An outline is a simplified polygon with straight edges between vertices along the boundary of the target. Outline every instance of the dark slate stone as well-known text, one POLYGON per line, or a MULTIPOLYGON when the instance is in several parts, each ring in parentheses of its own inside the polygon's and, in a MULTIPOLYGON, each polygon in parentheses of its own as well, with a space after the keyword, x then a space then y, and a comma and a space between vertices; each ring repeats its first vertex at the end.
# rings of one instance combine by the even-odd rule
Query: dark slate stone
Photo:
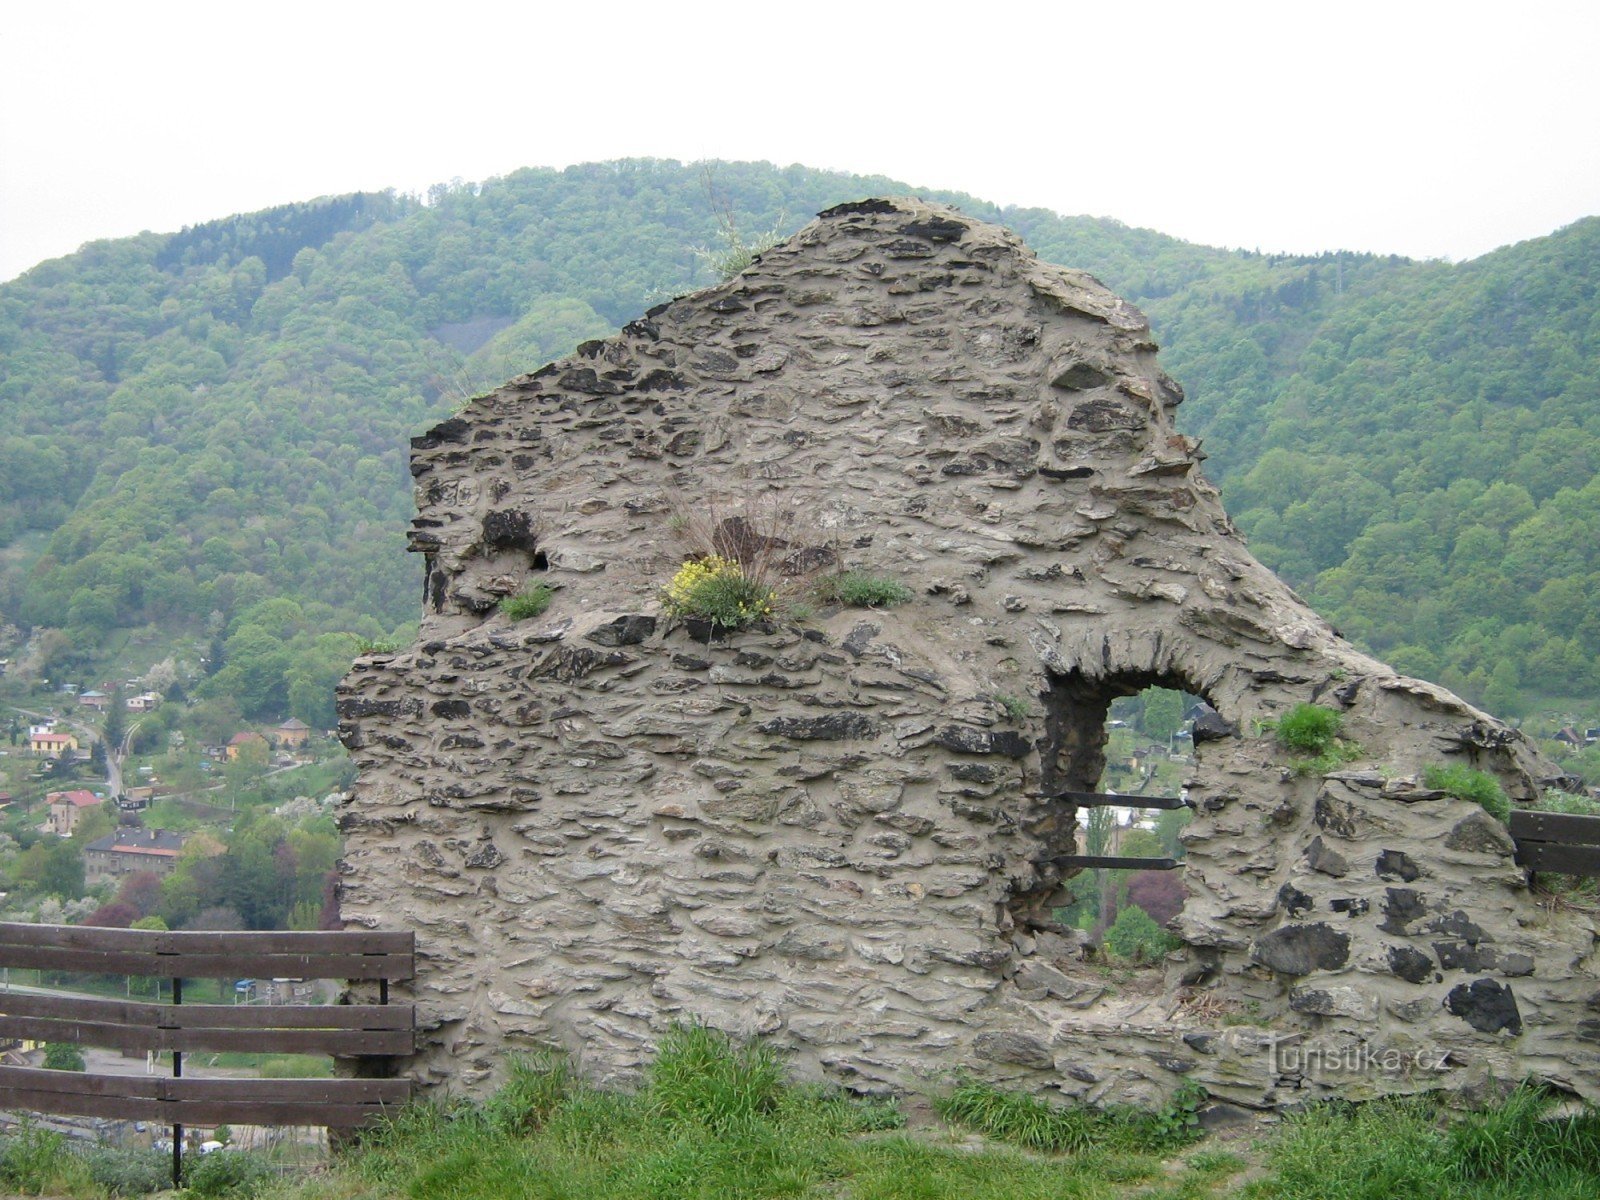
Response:
POLYGON ((1318 923, 1285 925, 1258 939, 1252 948, 1251 956, 1254 961, 1282 974, 1305 975, 1314 970, 1334 970, 1348 962, 1350 941, 1349 935, 1326 924, 1318 923))
POLYGON ((993 734, 991 738, 992 753, 1014 758, 1023 758, 1033 749, 1031 743, 1021 735, 1012 731, 1001 731, 993 734))
POLYGON ((603 379, 591 368, 572 368, 561 375, 559 382, 560 386, 569 390, 591 395, 619 395, 623 389, 617 384, 603 379))
POLYGON ((1306 1014, 1329 1017, 1341 1015, 1341 1008, 1331 992, 1315 989, 1292 990, 1288 1004, 1292 1010, 1306 1014))
POLYGON ((463 442, 471 427, 464 418, 452 417, 433 427, 425 434, 410 440, 413 449, 421 450, 432 449, 441 444, 463 442))
POLYGON ((1319 835, 1312 842, 1306 851, 1308 864, 1312 870, 1337 878, 1347 876, 1349 869, 1348 862, 1343 855, 1327 847, 1319 835))
POLYGON ((1370 909, 1370 901, 1365 898, 1355 898, 1346 897, 1332 899, 1329 906, 1332 911, 1342 913, 1353 919, 1365 915, 1370 909))
POLYGON ((707 645, 725 640, 728 631, 722 626, 703 618, 687 617, 684 621, 684 628, 692 640, 707 645))
POLYGON ((562 682, 573 682, 606 667, 629 665, 637 660, 617 649, 600 651, 578 646, 563 646, 554 650, 530 672, 530 676, 548 676, 562 682))
POLYGON ((1484 977, 1469 984, 1461 984, 1451 990, 1444 1003, 1445 1008, 1479 1032, 1494 1033, 1504 1030, 1514 1036, 1522 1034, 1522 1024, 1513 991, 1509 987, 1484 977))
POLYGON ((709 669, 712 665, 711 661, 682 653, 675 653, 671 660, 673 665, 681 670, 690 671, 700 671, 709 669))
POLYGON ((627 614, 591 631, 586 639, 600 646, 614 647, 640 644, 655 632, 657 622, 654 616, 639 614, 627 614))
POLYGON ((1150 1058, 1161 1068, 1175 1074, 1186 1074, 1194 1069, 1198 1065, 1194 1060, 1158 1053, 1151 1053, 1150 1058))
POLYGON ((1389 969, 1398 977, 1413 984, 1422 984, 1434 976, 1434 964, 1427 954, 1408 946, 1390 946, 1388 954, 1389 969))
POLYGON ((859 658, 869 644, 880 631, 880 626, 864 621, 856 624, 841 643, 841 648, 854 657, 859 658))
POLYGON ((948 725, 940 729, 934 738, 937 743, 959 753, 986 754, 990 752, 992 740, 990 732, 968 726, 948 725))
POLYGON ((790 930, 773 947, 781 955, 815 961, 828 961, 843 958, 846 951, 845 945, 842 941, 810 936, 800 930, 790 930))
POLYGON ((1214 710, 1208 708, 1197 715, 1192 724, 1191 730, 1194 743, 1199 744, 1236 736, 1238 732, 1237 727, 1214 710))
POLYGON ((1408 855, 1403 852, 1385 849, 1380 854, 1376 862, 1376 874, 1381 878, 1388 880, 1397 879, 1404 882, 1412 882, 1421 876, 1422 872, 1408 855))
POLYGON ((488 513, 482 521, 482 539, 485 545, 493 550, 518 549, 531 553, 538 548, 532 517, 526 510, 501 510, 488 513))
POLYGON ((635 390, 646 393, 670 391, 674 392, 687 390, 689 383, 680 373, 664 368, 656 368, 645 374, 638 383, 635 390))
POLYGON ((1535 965, 1535 960, 1529 955, 1517 953, 1494 954, 1495 961, 1493 966, 1504 975, 1516 977, 1529 975, 1533 972, 1535 965))
POLYGON ((1089 478, 1096 473, 1094 468, 1086 466, 1060 468, 1048 466, 1041 466, 1038 472, 1047 478, 1055 480, 1067 480, 1089 478))
POLYGON ((901 227, 900 232, 910 236, 923 238, 936 242, 957 242, 970 228, 963 222, 948 217, 934 217, 924 221, 913 221, 901 227))
POLYGON ((931 958, 957 965, 970 966, 992 972, 999 972, 1012 963, 1012 954, 1009 949, 993 948, 984 948, 962 951, 936 946, 929 948, 928 952, 931 958))
MULTIPOLYGON (((1433 942, 1433 948, 1442 967, 1448 970, 1460 970, 1475 971, 1487 968, 1492 963, 1486 962, 1475 946, 1462 942, 1447 942, 1433 942)), ((1492 952, 1488 957, 1492 960, 1492 952)))
POLYGON ((1203 1054, 1212 1054, 1219 1035, 1214 1033, 1196 1032, 1183 1034, 1182 1039, 1187 1046, 1203 1054))
POLYGON ((1355 839, 1357 831, 1355 809, 1350 804, 1337 801, 1323 793, 1317 797, 1314 808, 1314 818, 1317 826, 1330 834, 1345 839, 1355 839))
POLYGON ((996 767, 983 763, 965 762, 946 763, 946 769, 951 776, 964 781, 989 784, 999 781, 1001 773, 996 767))
POLYGON ((1427 926, 1429 932, 1442 934, 1475 946, 1481 942, 1492 941, 1482 928, 1476 925, 1464 911, 1456 910, 1451 913, 1435 920, 1427 926))
POLYGON ((1509 857, 1515 853, 1515 845, 1506 828, 1486 811, 1479 811, 1469 815, 1456 824, 1445 838, 1444 844, 1447 849, 1470 853, 1479 853, 1509 857))
POLYGON ((904 238, 884 242, 883 249, 885 256, 892 260, 925 259, 934 257, 936 253, 935 249, 921 241, 904 238))
POLYGON ((733 297, 729 296, 720 299, 708 306, 711 311, 723 314, 729 314, 747 311, 747 306, 740 301, 733 297))
POLYGON ((851 215, 879 215, 899 211, 896 205, 886 199, 869 199, 861 201, 842 203, 822 211, 817 216, 824 218, 830 218, 851 215))
POLYGON ((1017 1065, 1040 1070, 1053 1070, 1055 1065, 1053 1054, 1044 1042, 1025 1034, 1002 1032, 985 1032, 973 1040, 973 1052, 976 1057, 987 1061, 1017 1065))
POLYGON ((1425 915, 1426 908, 1419 893, 1411 889, 1401 888, 1386 888, 1382 909, 1386 918, 1378 927, 1388 933, 1404 936, 1408 933, 1407 925, 1425 915))
POLYGON ((1103 369, 1091 363, 1078 359, 1071 359, 1051 382, 1054 387, 1072 391, 1083 391, 1104 386, 1110 382, 1112 377, 1103 369))
POLYGON ((420 715, 422 709, 421 702, 415 698, 404 700, 376 700, 363 697, 345 697, 337 700, 336 711, 340 719, 357 719, 369 717, 395 718, 404 715, 420 715))
POLYGON ((1145 417, 1128 406, 1110 398, 1095 398, 1078 405, 1070 415, 1067 423, 1069 428, 1094 433, 1104 433, 1120 430, 1141 430, 1145 428, 1145 417))
POLYGON ((1278 891, 1278 902, 1290 917, 1296 917, 1314 907, 1314 901, 1311 896, 1295 888, 1292 883, 1284 883, 1278 891))
POLYGON ((465 858, 465 866, 469 868, 484 869, 492 869, 507 861, 507 856, 497 848, 492 841, 486 841, 465 858))
POLYGON ((843 740, 874 737, 878 731, 878 723, 864 714, 853 712, 845 712, 810 718, 794 717, 779 717, 757 726, 761 731, 795 740, 843 740))

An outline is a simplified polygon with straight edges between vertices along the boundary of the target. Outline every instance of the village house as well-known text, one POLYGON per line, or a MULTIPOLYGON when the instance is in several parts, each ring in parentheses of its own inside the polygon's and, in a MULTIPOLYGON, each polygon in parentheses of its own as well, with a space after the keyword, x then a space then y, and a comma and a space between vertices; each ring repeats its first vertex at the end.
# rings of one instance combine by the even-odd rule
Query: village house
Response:
POLYGON ((296 718, 291 718, 277 726, 273 733, 279 747, 284 748, 297 748, 303 745, 311 733, 308 725, 296 718))
POLYGON ((88 790, 74 790, 48 793, 46 799, 49 809, 49 829, 61 837, 70 837, 75 830, 85 811, 102 803, 101 799, 88 790))
POLYGON ((259 746, 265 749, 267 745, 266 739, 261 734, 254 731, 243 731, 234 735, 227 744, 225 751, 228 760, 233 761, 237 759, 244 748, 250 746, 259 746))
POLYGON ((157 692, 144 692, 126 699, 125 706, 130 712, 151 712, 161 704, 162 698, 157 692))
POLYGON ((31 753, 52 758, 59 758, 78 749, 79 745, 75 735, 68 733, 46 732, 42 733, 30 733, 29 748, 31 753))
POLYGON ((97 690, 91 690, 79 694, 79 706, 89 707, 102 712, 110 705, 111 697, 107 694, 97 690))
POLYGON ((131 827, 120 827, 117 831, 90 842, 84 849, 85 878, 90 885, 119 880, 126 876, 145 871, 167 876, 173 872, 185 842, 182 834, 167 830, 149 830, 131 827))

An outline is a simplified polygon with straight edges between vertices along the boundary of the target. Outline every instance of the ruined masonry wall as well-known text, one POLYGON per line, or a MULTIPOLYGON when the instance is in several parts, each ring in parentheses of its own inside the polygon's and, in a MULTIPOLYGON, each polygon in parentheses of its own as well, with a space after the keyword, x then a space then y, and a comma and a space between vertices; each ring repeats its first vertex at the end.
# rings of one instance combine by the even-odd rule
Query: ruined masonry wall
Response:
POLYGON ((1592 919, 1537 904, 1502 828, 1473 805, 1421 789, 1421 768, 1459 760, 1493 772, 1523 801, 1554 774, 1515 733, 1437 687, 1402 677, 1348 645, 1249 554, 1198 471, 1199 447, 1170 421, 1182 391, 1161 372, 1144 316, 1084 274, 1041 264, 1012 234, 917 200, 835 208, 728 284, 682 298, 475 402, 413 445, 418 511, 410 542, 428 561, 421 634, 407 650, 359 659, 340 691, 341 732, 361 771, 347 811, 342 907, 349 924, 417 931, 423 1081, 486 1088, 510 1050, 559 1044, 602 1081, 632 1076, 671 1021, 694 1018, 789 1047, 799 1070, 868 1089, 921 1088, 956 1066, 1044 1094, 1150 1103, 1188 1077, 1233 1102, 1270 1107, 1333 1091, 1356 1095, 1542 1074, 1600 1100, 1600 984, 1592 919), (1078 814, 1047 792, 1094 784, 1108 700, 1152 683, 1186 687, 1216 706, 1193 770, 1182 951, 1161 971, 1113 982, 1049 918, 1078 814), (901 579, 917 598, 889 611, 823 610, 721 637, 663 616, 658 594, 705 525, 782 539, 796 569, 834 559, 901 579), (1258 723, 1308 699, 1340 709, 1366 757, 1326 777, 1299 777, 1258 723), (498 599, 537 580, 557 589, 547 614, 515 623, 496 611, 498 599), (1334 1077, 1304 1065, 1362 1055, 1411 1065, 1334 1077))

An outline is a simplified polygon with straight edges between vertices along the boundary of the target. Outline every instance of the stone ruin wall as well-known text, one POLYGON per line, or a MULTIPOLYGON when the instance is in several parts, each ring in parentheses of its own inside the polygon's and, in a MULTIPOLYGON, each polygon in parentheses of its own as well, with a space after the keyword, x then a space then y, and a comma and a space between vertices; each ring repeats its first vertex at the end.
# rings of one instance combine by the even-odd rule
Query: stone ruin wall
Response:
POLYGON ((1160 369, 1144 316, 1084 274, 1042 264, 1010 233, 912 199, 836 207, 728 284, 682 298, 481 399, 413 443, 418 516, 410 540, 428 562, 420 636, 407 650, 360 659, 340 689, 341 732, 361 771, 347 810, 341 903, 349 924, 417 931, 422 1080, 469 1092, 489 1085, 508 1052, 558 1045, 599 1081, 631 1078, 670 1022, 695 1019, 784 1046, 800 1072, 867 1090, 925 1090, 959 1068, 1016 1088, 1096 1102, 1156 1103, 1187 1077, 1219 1098, 1253 1107, 1540 1076, 1600 1100, 1600 973, 1593 920, 1539 903, 1502 827, 1474 805, 1420 787, 1422 767, 1461 761, 1493 772, 1516 800, 1530 800, 1556 773, 1514 732, 1437 687, 1404 677, 1353 649, 1248 553, 1171 419, 1182 392, 1160 369), (1078 814, 1048 793, 1097 784, 1109 701, 1153 683, 1202 694, 1221 715, 1197 735, 1178 954, 1132 983, 1108 978, 1049 917, 1078 814), (899 578, 917 598, 892 610, 828 609, 721 636, 663 615, 659 591, 692 550, 685 533, 732 515, 739 536, 777 536, 796 570, 835 560, 899 578), (1305 700, 1338 708, 1365 756, 1327 777, 1298 777, 1261 723, 1305 700), (556 589, 548 613, 515 623, 496 610, 499 599, 536 580, 556 589), (1351 1074, 1310 1068, 1323 1063, 1376 1062, 1351 1074))

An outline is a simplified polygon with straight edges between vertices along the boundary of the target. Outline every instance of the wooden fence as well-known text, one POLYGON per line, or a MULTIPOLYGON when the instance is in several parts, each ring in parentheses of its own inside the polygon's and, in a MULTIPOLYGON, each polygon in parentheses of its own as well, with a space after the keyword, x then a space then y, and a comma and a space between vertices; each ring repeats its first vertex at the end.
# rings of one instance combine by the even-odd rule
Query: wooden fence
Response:
POLYGON ((1516 861, 1523 866, 1537 870, 1579 875, 1600 876, 1600 817, 1521 810, 1513 810, 1508 826, 1516 846, 1516 861))
POLYGON ((172 1052, 173 1076, 99 1074, 0 1066, 0 1108, 145 1121, 174 1126, 174 1181, 181 1170, 182 1129, 193 1124, 240 1124, 357 1126, 407 1101, 412 1082, 402 1077, 279 1080, 184 1078, 183 1054, 199 1051, 324 1054, 353 1060, 406 1056, 414 1052, 413 1006, 388 1003, 388 982, 413 976, 414 934, 388 932, 176 932, 0 923, 0 967, 163 978, 172 981, 172 1004, 69 997, 42 993, 0 992, 0 1038, 70 1043, 132 1052, 172 1052), (381 1003, 374 1005, 282 1005, 182 1004, 183 980, 244 978, 378 980, 381 1003))

